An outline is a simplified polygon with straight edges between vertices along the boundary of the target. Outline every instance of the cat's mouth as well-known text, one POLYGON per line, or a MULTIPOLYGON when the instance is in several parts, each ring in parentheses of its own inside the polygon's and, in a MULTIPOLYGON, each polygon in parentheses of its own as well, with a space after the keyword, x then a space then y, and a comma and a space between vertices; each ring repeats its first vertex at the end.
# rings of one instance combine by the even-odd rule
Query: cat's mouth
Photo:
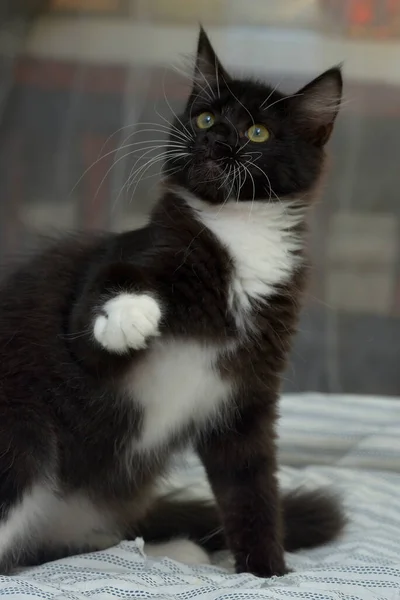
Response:
POLYGON ((225 167, 224 161, 220 159, 216 159, 208 157, 198 160, 197 163, 199 170, 201 170, 205 178, 209 177, 214 178, 224 173, 225 167))

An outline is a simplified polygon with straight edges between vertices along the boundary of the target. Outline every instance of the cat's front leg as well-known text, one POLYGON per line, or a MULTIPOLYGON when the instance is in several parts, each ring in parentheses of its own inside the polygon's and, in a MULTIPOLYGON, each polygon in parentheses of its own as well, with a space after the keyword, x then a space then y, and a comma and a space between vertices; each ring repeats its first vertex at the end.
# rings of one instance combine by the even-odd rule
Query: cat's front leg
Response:
POLYGON ((253 406, 238 416, 234 423, 223 433, 216 431, 205 437, 198 447, 199 453, 205 467, 221 513, 227 543, 234 556, 237 572, 249 572, 262 577, 280 576, 287 572, 284 558, 282 517, 276 475, 276 453, 274 439, 274 408, 262 410, 260 406, 253 406))

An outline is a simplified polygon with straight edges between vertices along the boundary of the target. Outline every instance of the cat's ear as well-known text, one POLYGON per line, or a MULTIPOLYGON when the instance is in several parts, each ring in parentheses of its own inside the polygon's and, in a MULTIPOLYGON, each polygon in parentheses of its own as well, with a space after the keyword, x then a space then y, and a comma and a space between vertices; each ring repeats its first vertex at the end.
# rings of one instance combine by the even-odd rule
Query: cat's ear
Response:
POLYGON ((221 64, 211 44, 209 39, 202 26, 200 26, 194 75, 193 82, 194 88, 207 89, 208 86, 222 85, 231 79, 221 64))
POLYGON ((338 66, 328 70, 302 88, 293 97, 293 102, 296 108, 297 114, 306 135, 315 145, 322 146, 326 144, 332 132, 334 123, 340 107, 343 86, 341 68, 338 66))

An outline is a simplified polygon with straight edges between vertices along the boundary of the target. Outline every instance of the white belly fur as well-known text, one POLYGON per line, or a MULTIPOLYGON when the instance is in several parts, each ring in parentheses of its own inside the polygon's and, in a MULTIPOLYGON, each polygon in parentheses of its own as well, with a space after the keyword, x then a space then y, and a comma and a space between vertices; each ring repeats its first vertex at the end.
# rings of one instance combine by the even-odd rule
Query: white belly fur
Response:
POLYGON ((232 383, 221 378, 215 365, 220 353, 218 348, 202 345, 195 341, 172 340, 156 342, 140 363, 135 366, 130 374, 128 386, 129 395, 144 407, 144 421, 140 439, 135 446, 136 450, 145 451, 162 446, 170 437, 191 422, 200 424, 217 415, 222 406, 230 398, 232 383))

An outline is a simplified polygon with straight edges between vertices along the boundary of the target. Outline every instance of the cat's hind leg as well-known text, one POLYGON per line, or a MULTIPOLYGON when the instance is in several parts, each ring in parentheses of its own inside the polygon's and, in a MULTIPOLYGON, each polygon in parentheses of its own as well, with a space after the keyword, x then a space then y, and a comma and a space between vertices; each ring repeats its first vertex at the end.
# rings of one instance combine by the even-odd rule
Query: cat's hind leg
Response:
POLYGON ((64 494, 54 489, 46 481, 42 483, 37 482, 24 493, 20 501, 10 508, 7 514, 0 523, 0 572, 5 573, 16 567, 37 564, 76 554, 104 549, 116 544, 123 538, 112 514, 100 509, 85 495, 79 492, 64 494))
POLYGON ((7 572, 19 564, 21 556, 31 548, 35 541, 38 518, 46 511, 46 498, 45 485, 37 482, 45 480, 47 474, 53 470, 56 457, 55 445, 50 425, 46 426, 46 415, 42 412, 41 416, 26 401, 22 407, 16 401, 15 406, 6 398, 0 395, 0 573, 7 572))
POLYGON ((26 488, 19 499, 17 499, 12 503, 8 502, 8 508, 2 511, 3 513, 0 523, 0 573, 7 573, 24 562, 34 551, 37 545, 40 534, 40 523, 47 510, 47 493, 44 486, 35 483, 32 487, 26 488))

